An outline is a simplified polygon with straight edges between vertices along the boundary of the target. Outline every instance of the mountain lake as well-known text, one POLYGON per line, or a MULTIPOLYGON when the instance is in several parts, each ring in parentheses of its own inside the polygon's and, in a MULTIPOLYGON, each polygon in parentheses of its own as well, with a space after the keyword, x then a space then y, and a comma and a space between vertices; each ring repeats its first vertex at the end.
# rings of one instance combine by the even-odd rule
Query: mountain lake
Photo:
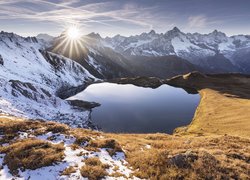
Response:
POLYGON ((123 85, 112 83, 100 83, 96 84, 93 84, 89 86, 83 91, 68 99, 74 100, 77 99, 86 101, 97 102, 101 104, 101 106, 92 109, 91 116, 92 123, 105 132, 134 133, 153 133, 157 132, 166 133, 172 133, 175 128, 187 125, 190 123, 194 115, 196 109, 199 103, 200 98, 199 94, 189 94, 183 89, 174 87, 167 85, 163 85, 155 89, 140 87, 129 84, 123 85))

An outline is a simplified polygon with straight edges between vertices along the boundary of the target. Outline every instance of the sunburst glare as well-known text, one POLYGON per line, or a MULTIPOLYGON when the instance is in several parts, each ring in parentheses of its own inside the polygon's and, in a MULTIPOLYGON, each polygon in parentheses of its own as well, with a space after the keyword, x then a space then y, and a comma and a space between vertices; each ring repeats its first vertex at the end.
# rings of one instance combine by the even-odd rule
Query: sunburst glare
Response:
POLYGON ((67 34, 68 38, 75 40, 79 38, 80 38, 80 31, 78 27, 74 26, 70 27, 69 27, 67 31, 67 34))

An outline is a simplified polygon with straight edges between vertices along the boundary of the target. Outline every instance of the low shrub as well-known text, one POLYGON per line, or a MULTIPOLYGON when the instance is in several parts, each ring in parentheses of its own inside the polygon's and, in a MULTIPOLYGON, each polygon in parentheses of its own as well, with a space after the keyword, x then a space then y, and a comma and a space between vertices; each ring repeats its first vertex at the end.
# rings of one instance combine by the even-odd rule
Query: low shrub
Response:
POLYGON ((65 168, 61 174, 62 175, 69 176, 71 174, 76 172, 76 169, 72 166, 68 166, 70 167, 65 168))
POLYGON ((91 180, 95 180, 103 178, 108 175, 107 171, 105 170, 108 169, 110 166, 108 164, 104 164, 100 161, 98 157, 92 157, 87 159, 83 162, 85 162, 85 166, 82 166, 80 170, 82 176, 85 177, 86 177, 91 180))
POLYGON ((8 167, 13 175, 18 175, 18 169, 20 168, 21 170, 30 169, 32 170, 46 166, 52 165, 52 164, 63 160, 64 156, 64 148, 63 144, 52 144, 42 140, 34 139, 29 139, 31 138, 19 141, 18 141, 8 146, 0 148, 0 153, 5 153, 4 162, 8 167))

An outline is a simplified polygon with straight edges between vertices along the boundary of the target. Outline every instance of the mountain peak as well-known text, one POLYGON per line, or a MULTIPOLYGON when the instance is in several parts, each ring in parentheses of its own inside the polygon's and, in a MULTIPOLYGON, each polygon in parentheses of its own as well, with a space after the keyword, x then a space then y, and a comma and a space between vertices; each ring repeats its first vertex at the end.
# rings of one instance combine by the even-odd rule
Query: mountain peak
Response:
POLYGON ((218 33, 218 30, 216 29, 211 33, 218 33))
POLYGON ((177 32, 181 32, 180 29, 175 26, 172 30, 172 31, 177 32))
POLYGON ((214 35, 222 34, 226 34, 222 32, 217 30, 216 28, 211 34, 216 34, 214 35))
POLYGON ((102 38, 99 33, 95 33, 93 32, 87 35, 87 36, 91 38, 98 39, 102 39, 102 38))
POLYGON ((173 28, 173 29, 166 32, 165 35, 168 36, 172 36, 170 37, 176 36, 181 33, 183 33, 176 27, 173 28))
POLYGON ((153 30, 152 30, 148 33, 152 35, 153 35, 157 33, 153 30))
POLYGON ((215 29, 212 33, 209 33, 212 35, 218 37, 216 36, 222 37, 226 37, 226 34, 222 32, 215 29))

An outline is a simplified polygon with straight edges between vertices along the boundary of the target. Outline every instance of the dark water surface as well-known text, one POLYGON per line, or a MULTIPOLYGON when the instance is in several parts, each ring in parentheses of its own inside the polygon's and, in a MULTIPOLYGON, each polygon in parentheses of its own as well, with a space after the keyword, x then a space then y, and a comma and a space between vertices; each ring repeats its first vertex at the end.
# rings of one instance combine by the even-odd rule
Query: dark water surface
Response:
POLYGON ((157 132, 172 133, 175 128, 178 127, 189 124, 192 119, 200 98, 198 94, 195 95, 189 94, 181 88, 175 88, 167 85, 163 85, 156 89, 139 87, 129 84, 125 85, 121 85, 110 83, 100 83, 98 84, 93 84, 89 86, 83 91, 72 97, 69 99, 76 99, 88 101, 94 101, 100 103, 101 106, 93 109, 91 118, 93 122, 105 132, 143 133, 153 133, 157 132))

